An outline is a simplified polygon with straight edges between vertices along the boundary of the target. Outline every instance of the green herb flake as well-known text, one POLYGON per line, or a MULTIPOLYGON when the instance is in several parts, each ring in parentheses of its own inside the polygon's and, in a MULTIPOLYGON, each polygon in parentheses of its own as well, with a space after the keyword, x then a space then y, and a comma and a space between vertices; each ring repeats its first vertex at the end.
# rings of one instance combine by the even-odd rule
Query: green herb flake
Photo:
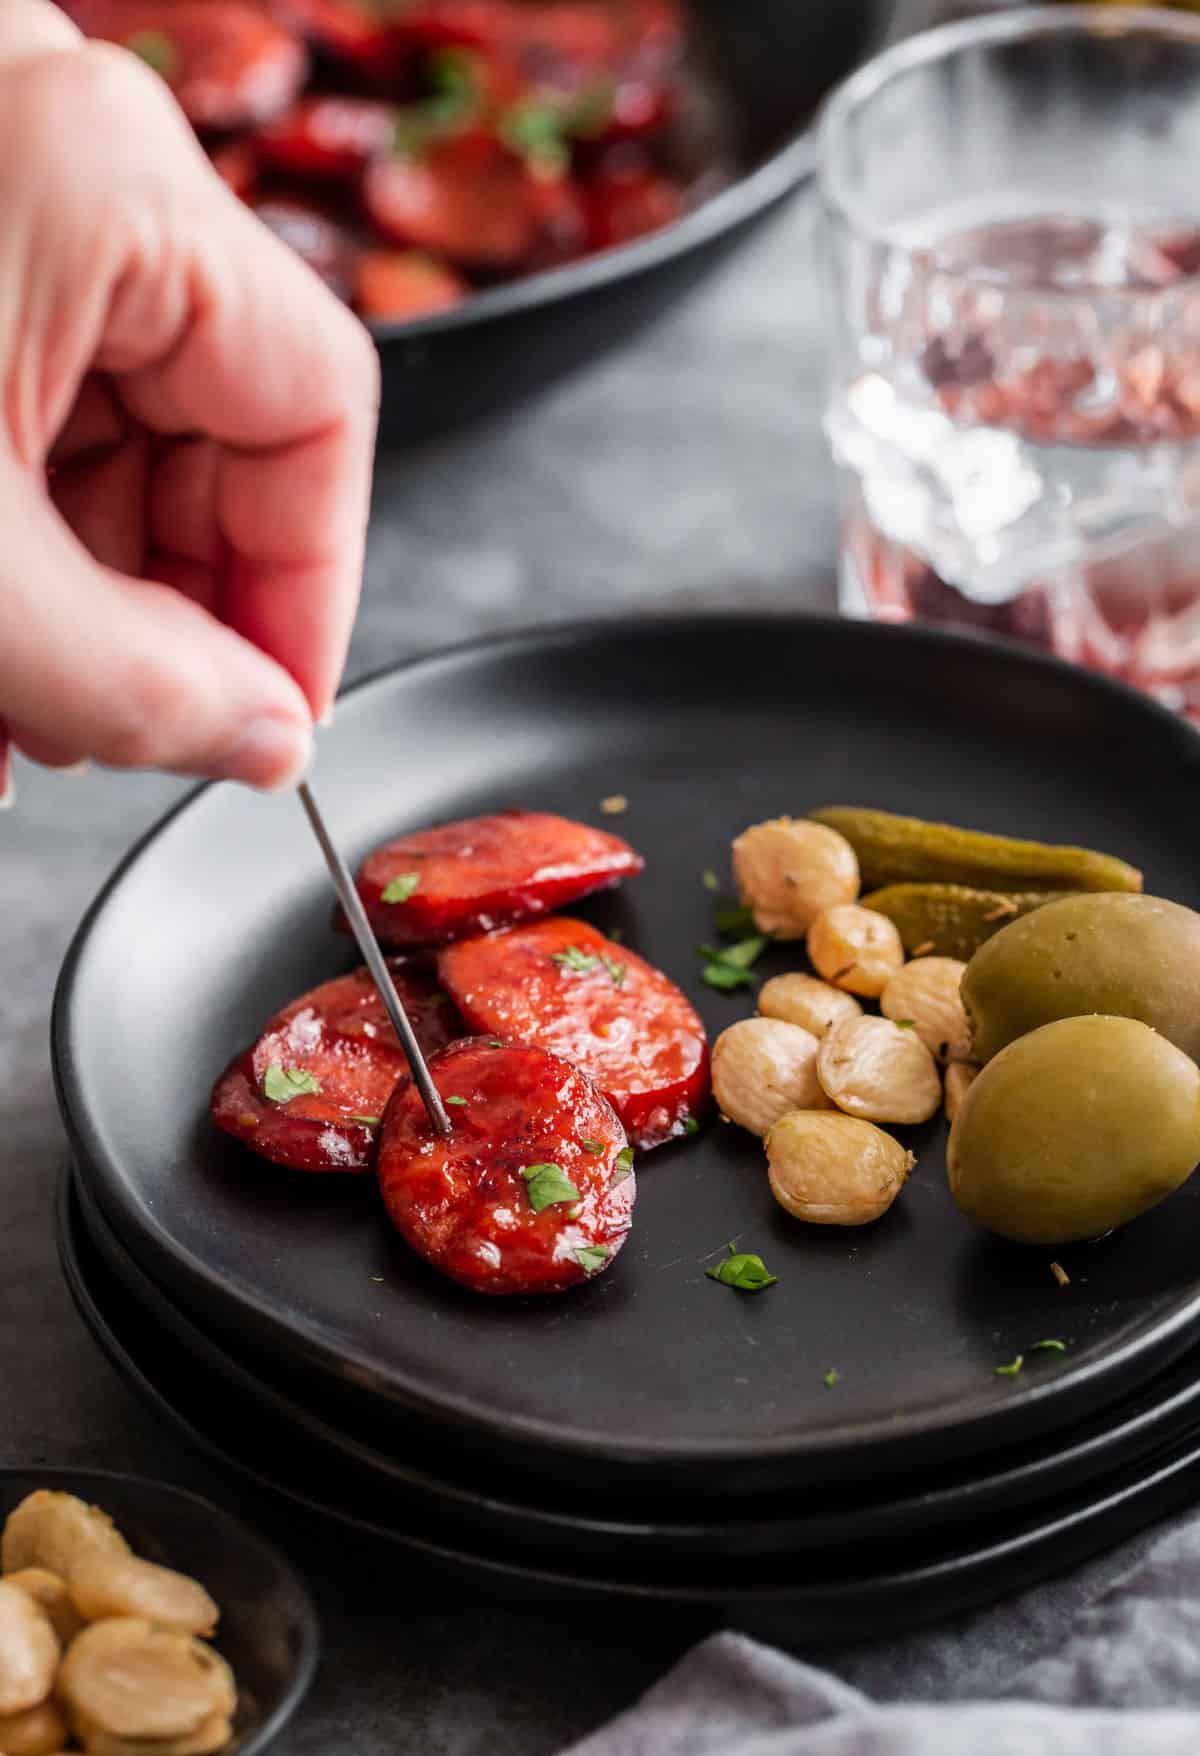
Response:
POLYGON ((596 1156, 601 1156, 606 1151, 603 1143, 590 1139, 582 1139, 579 1144, 587 1152, 596 1156))
POLYGON ((633 1170, 634 1162, 634 1149, 627 1145, 617 1155, 615 1163, 618 1168, 627 1174, 633 1170))
POLYGON ((467 1098, 456 1095, 447 1097, 444 1101, 447 1105, 466 1106, 467 1102, 467 1098))
POLYGON ((381 893, 381 901, 385 904, 402 904, 407 902, 416 891, 419 881, 419 873, 411 872, 399 875, 388 883, 381 893))
POLYGON ((836 1368, 830 1367, 824 1375, 822 1382, 827 1389, 832 1389, 839 1380, 840 1375, 836 1368))
POLYGON ((580 1265, 588 1275, 595 1273, 609 1257, 609 1248, 605 1245, 597 1245, 576 1248, 574 1254, 580 1265))
POLYGON ((993 1367, 994 1375, 1011 1376, 1019 1375, 1024 1363, 1024 1358, 1023 1354, 1018 1354, 1010 1363, 993 1367))
POLYGON ((748 970, 738 968, 723 962, 710 962, 701 969, 701 979, 708 985, 721 991, 729 991, 745 986, 753 986, 754 978, 748 970))
POLYGON ((712 893, 718 892, 720 887, 717 874, 711 869, 705 869, 702 875, 702 883, 705 889, 712 893))
POLYGON ((373 1126, 378 1125, 382 1119, 379 1115, 356 1114, 352 1114, 348 1120, 368 1126, 373 1126))
POLYGON ((701 948, 703 953, 715 961, 728 964, 739 969, 747 969, 755 963, 767 947, 767 939, 763 936, 753 936, 744 939, 733 945, 715 950, 707 946, 701 948))
POLYGON ((320 1093, 321 1084, 309 1071, 293 1067, 286 1069, 279 1064, 272 1064, 267 1070, 262 1082, 263 1093, 269 1101, 283 1105, 299 1095, 320 1093))
POLYGON ((599 76, 591 81, 579 91, 565 118, 566 129, 574 138, 591 139, 599 138, 611 124, 614 116, 617 94, 616 84, 610 76, 599 76))
POLYGON ((496 1038, 485 1039, 485 1045, 497 1049, 502 1049, 505 1045, 501 1039, 496 1038))
POLYGON ((600 958, 595 955, 586 954, 572 944, 564 952, 552 954, 552 960, 566 971, 577 974, 585 974, 596 970, 600 965, 600 958))
POLYGON ((531 1206, 536 1213, 552 1205, 577 1201, 581 1199, 581 1193, 558 1164, 547 1162, 521 1168, 520 1174, 526 1182, 531 1206))
POLYGON ((606 954, 602 954, 601 960, 615 987, 619 989, 623 986, 627 971, 627 966, 614 960, 606 954))
POLYGON ((902 1019, 892 1020, 896 1027, 902 1029, 915 1029, 915 1024, 913 1019, 902 1019))
POLYGON ((684 1132, 685 1136, 691 1137, 699 1134, 700 1126, 698 1120, 693 1116, 687 1116, 684 1121, 684 1132))
POLYGON ((716 910, 714 914, 714 922, 718 931, 723 934, 730 935, 753 933, 756 929, 756 924, 752 910, 748 907, 740 906, 734 908, 716 910))
POLYGON ((777 1277, 769 1273, 760 1256, 750 1253, 737 1252, 732 1242, 728 1247, 729 1254, 727 1258, 706 1271, 707 1275, 722 1284, 746 1292, 757 1292, 777 1282, 777 1277))
POLYGON ((1064 1353, 1068 1349, 1068 1344, 1061 1340, 1052 1338, 1038 1341, 1030 1345, 1026 1352, 1032 1353, 1041 1351, 1046 1352, 1064 1353))
POLYGON ((160 31, 145 30, 136 32, 125 39, 125 47, 166 80, 170 80, 176 69, 178 56, 170 38, 160 31))

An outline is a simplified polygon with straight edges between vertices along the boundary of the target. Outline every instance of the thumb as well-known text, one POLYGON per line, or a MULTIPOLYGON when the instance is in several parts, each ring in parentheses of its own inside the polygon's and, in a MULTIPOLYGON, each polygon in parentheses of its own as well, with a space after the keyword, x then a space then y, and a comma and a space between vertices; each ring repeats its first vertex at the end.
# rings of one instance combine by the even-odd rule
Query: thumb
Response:
POLYGON ((0 520, 8 535, 0 556, 0 710, 13 726, 60 749, 116 767, 153 767, 280 788, 301 777, 311 754, 312 720, 304 694, 283 667, 189 598, 168 586, 133 578, 96 562, 21 470, 0 468, 0 520))

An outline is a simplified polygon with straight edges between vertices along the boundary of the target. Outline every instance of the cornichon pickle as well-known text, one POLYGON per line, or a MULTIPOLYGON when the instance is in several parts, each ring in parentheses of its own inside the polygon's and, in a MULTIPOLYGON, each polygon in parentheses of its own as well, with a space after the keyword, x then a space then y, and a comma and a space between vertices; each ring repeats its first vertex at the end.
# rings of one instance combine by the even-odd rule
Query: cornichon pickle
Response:
POLYGON ((862 906, 886 915, 896 926, 907 954, 918 950, 968 961, 981 944, 1010 922, 1055 899, 1061 892, 1000 893, 954 884, 912 883, 890 885, 860 898, 862 906))
POLYGON ((1114 856, 1085 849, 1024 841, 859 807, 832 806, 809 813, 812 818, 839 832, 855 848, 864 891, 897 883, 928 881, 1008 893, 1035 891, 1109 891, 1136 892, 1142 889, 1142 873, 1114 856))

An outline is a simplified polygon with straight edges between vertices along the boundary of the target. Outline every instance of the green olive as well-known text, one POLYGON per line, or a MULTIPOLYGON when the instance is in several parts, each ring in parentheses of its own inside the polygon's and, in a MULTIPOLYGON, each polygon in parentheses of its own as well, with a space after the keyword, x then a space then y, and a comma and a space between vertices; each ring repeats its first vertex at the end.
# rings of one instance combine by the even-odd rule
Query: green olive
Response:
POLYGON ((1173 902, 1139 894, 1103 893, 1064 897, 1012 922, 980 947, 968 963, 960 991, 973 1030, 973 1058, 984 1063, 1017 1038, 1052 1020, 1088 1014, 1104 1014, 1140 1020, 1195 1059, 1200 1059, 1200 914, 1173 902))
POLYGON ((1146 1025, 1123 1017, 1086 1016, 1053 1021, 1010 1044, 983 1068, 963 1098, 950 1133, 947 1161, 951 1192, 962 1211, 987 1229, 1017 1241, 1050 1245, 1094 1238, 1138 1216, 1180 1187, 1200 1159, 1200 1067, 1146 1025))

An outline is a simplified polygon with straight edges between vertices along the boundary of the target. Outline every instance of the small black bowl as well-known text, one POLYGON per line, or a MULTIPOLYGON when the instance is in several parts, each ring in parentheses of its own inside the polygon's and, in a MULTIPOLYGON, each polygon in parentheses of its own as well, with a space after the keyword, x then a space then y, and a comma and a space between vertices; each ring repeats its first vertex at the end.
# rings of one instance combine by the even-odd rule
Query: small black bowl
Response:
POLYGON ((518 400, 614 345, 651 320, 711 269, 813 171, 811 124, 822 98, 880 44, 894 25, 902 0, 688 0, 699 61, 728 118, 731 152, 739 172, 729 184, 665 230, 565 267, 477 293, 457 308, 414 321, 371 324, 383 362, 382 442, 395 446, 434 436, 518 400))
POLYGON ((303 1700, 315 1673, 320 1643, 318 1615, 306 1585, 286 1560, 235 1518, 191 1492, 124 1473, 44 1467, 27 1469, 0 1467, 0 1524, 28 1494, 42 1488, 74 1494, 109 1513, 138 1556, 197 1577, 216 1600, 222 1616, 214 1644, 232 1667, 239 1689, 239 1706, 229 1756, 255 1756, 266 1750, 303 1700))

